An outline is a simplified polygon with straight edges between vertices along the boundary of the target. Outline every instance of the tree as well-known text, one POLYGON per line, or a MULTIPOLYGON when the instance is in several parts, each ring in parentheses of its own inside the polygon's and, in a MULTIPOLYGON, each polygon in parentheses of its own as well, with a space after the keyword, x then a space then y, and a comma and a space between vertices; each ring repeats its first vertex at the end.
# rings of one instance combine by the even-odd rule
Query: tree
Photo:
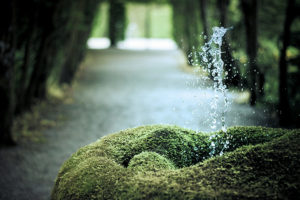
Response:
POLYGON ((67 75, 70 83, 80 62, 83 57, 86 47, 86 42, 89 36, 94 15, 96 11, 98 0, 75 1, 69 0, 50 0, 38 1, 34 0, 22 1, 7 1, 5 0, 0 9, 1 22, 0 43, 0 96, 1 100, 0 111, 0 139, 1 143, 9 144, 13 143, 11 135, 11 129, 13 122, 14 114, 21 114, 25 109, 29 109, 33 103, 37 100, 43 99, 46 95, 49 84, 49 78, 53 78, 53 71, 60 71, 55 76, 60 77, 63 71, 67 75), (58 70, 64 66, 64 70, 58 70), (21 98, 13 98, 17 96, 21 98))
POLYGON ((58 0, 47 3, 40 3, 39 8, 42 12, 39 13, 39 27, 38 27, 41 31, 41 40, 38 48, 35 65, 33 66, 33 70, 25 96, 26 101, 25 105, 28 107, 32 103, 34 99, 41 99, 45 98, 46 92, 46 86, 47 80, 50 74, 50 72, 53 66, 56 46, 54 41, 55 37, 54 32, 55 32, 54 25, 53 16, 58 6, 58 0))
POLYGON ((199 0, 200 12, 201 19, 203 32, 204 36, 204 42, 207 43, 208 41, 208 28, 207 11, 207 1, 205 0, 199 0))
POLYGON ((279 70, 279 116, 280 124, 285 126, 289 124, 290 114, 290 107, 288 97, 287 73, 287 67, 286 52, 290 42, 291 26, 295 18, 295 0, 288 0, 285 17, 282 39, 282 47, 280 51, 279 70))
POLYGON ((146 38, 150 38, 151 36, 151 18, 152 4, 150 4, 146 6, 145 17, 145 22, 144 26, 145 34, 144 33, 145 37, 146 38))
POLYGON ((13 35, 14 27, 14 14, 13 5, 14 1, 5 0, 2 3, 0 10, 0 20, 1 24, 0 39, 0 97, 1 101, 0 108, 0 144, 14 144, 11 134, 11 129, 13 120, 14 108, 14 91, 13 87, 14 75, 14 57, 15 53, 14 40, 14 33, 13 35))
POLYGON ((258 71, 257 68, 256 58, 257 54, 257 0, 242 0, 241 3, 244 16, 245 27, 246 31, 246 50, 249 61, 250 81, 250 85, 249 83, 251 96, 250 97, 250 105, 255 105, 256 103, 257 98, 256 91, 256 76, 258 71))
POLYGON ((184 3, 183 1, 171 0, 171 2, 173 10, 172 15, 173 13, 173 35, 174 39, 179 47, 179 48, 183 49, 184 47, 182 39, 184 38, 183 26, 184 24, 184 3))
MULTIPOLYGON (((69 20, 69 25, 73 28, 71 29, 64 30, 70 38, 66 40, 65 49, 66 59, 64 60, 61 71, 59 80, 60 84, 69 84, 71 83, 78 68, 79 64, 84 57, 84 55, 86 48, 86 43, 89 36, 91 32, 93 22, 97 9, 97 4, 98 4, 97 0, 91 0, 87 1, 76 1, 74 8, 71 12, 73 13, 69 20), (81 26, 76 25, 81 23, 81 26)), ((61 14, 63 15, 63 11, 61 14)))
MULTIPOLYGON (((234 61, 230 47, 228 42, 228 38, 226 34, 223 39, 222 50, 223 54, 222 55, 222 59, 224 62, 225 71, 227 74, 227 76, 225 80, 225 84, 229 86, 238 86, 240 79, 240 75, 239 70, 236 63, 234 61)), ((227 21, 227 12, 228 6, 230 2, 229 0, 218 0, 217 2, 217 6, 219 11, 220 17, 220 22, 221 26, 226 27, 228 26, 227 21)))
POLYGON ((184 0, 186 1, 178 0, 172 0, 171 3, 173 7, 173 32, 174 38, 180 48, 185 52, 188 62, 189 66, 193 64, 194 55, 192 56, 191 57, 191 53, 193 53, 193 47, 197 47, 199 43, 199 36, 198 38, 199 30, 198 8, 195 5, 195 1, 191 0, 184 0))
POLYGON ((123 2, 120 0, 110 0, 109 19, 109 36, 111 44, 111 47, 115 47, 118 41, 124 39, 125 29, 126 24, 125 7, 124 2, 123 2))

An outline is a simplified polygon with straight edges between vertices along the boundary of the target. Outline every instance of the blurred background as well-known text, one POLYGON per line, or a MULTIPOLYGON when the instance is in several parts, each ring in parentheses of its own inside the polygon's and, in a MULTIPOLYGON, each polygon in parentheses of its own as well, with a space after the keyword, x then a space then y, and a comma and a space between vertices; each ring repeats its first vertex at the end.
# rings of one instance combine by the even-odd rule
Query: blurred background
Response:
POLYGON ((0 151, 0 199, 48 199, 59 167, 75 150, 109 133, 123 129, 145 124, 164 123, 175 124, 203 131, 211 131, 209 126, 211 101, 215 96, 212 77, 205 69, 198 54, 205 43, 209 41, 214 26, 233 27, 223 38, 222 51, 222 58, 224 62, 224 82, 229 90, 228 97, 231 102, 226 120, 227 126, 240 125, 257 125, 290 128, 300 128, 300 39, 299 0, 276 1, 272 0, 29 0, 25 1, 13 0, 3 0, 0 9, 0 139, 1 146, 7 146, 0 151), (27 138, 25 143, 21 138, 27 138), (19 143, 13 147, 7 147, 19 143))
POLYGON ((41 0, 19 1, 6 1, 1 8, 1 53, 0 57, 1 71, 0 77, 1 83, 0 87, 1 105, 1 143, 12 143, 10 132, 14 117, 27 110, 38 100, 45 98, 49 87, 59 87, 71 83, 80 63, 84 58, 87 47, 92 49, 113 47, 123 49, 170 49, 179 48, 185 53, 188 65, 198 65, 191 53, 199 50, 212 33, 212 26, 234 27, 224 40, 222 48, 223 52, 222 57, 225 63, 226 85, 230 88, 249 92, 249 104, 253 106, 259 106, 271 108, 278 117, 281 126, 292 127, 299 126, 299 79, 299 48, 300 44, 299 33, 300 28, 298 11, 299 4, 297 0, 280 1, 264 0, 148 0, 120 0, 54 1, 41 0))

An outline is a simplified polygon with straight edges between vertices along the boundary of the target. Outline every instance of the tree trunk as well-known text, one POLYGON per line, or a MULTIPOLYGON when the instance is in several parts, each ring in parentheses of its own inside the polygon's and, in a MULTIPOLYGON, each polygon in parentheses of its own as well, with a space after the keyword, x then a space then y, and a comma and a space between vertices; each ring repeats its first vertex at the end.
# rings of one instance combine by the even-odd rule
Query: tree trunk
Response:
POLYGON ((30 107, 25 106, 27 102, 25 97, 27 92, 29 83, 34 70, 34 64, 38 59, 37 57, 38 53, 37 49, 40 45, 42 32, 40 23, 41 24, 45 23, 41 20, 41 3, 34 0, 30 0, 28 1, 15 1, 16 22, 15 29, 16 30, 15 34, 16 46, 15 44, 16 51, 16 55, 15 59, 22 60, 22 62, 16 62, 15 64, 16 76, 15 80, 16 88, 15 95, 23 98, 17 98, 15 102, 16 103, 15 112, 16 116, 30 107))
POLYGON ((191 4, 190 0, 186 0, 185 5, 185 10, 184 21, 185 19, 184 28, 184 34, 185 36, 184 41, 186 45, 185 46, 185 51, 188 58, 188 63, 191 64, 192 62, 192 57, 189 57, 189 56, 192 51, 193 42, 192 31, 192 27, 190 26, 193 26, 194 19, 192 18, 192 14, 193 10, 189 10, 191 9, 191 4))
POLYGON ((123 2, 119 0, 110 0, 109 19, 109 36, 111 44, 111 47, 115 47, 117 44, 117 42, 123 39, 124 39, 125 27, 125 20, 126 22, 125 13, 125 6, 123 2))
POLYGON ((148 4, 146 5, 145 20, 145 38, 149 39, 151 36, 151 18, 152 4, 148 4))
POLYGON ((13 87, 14 77, 14 55, 15 51, 14 46, 14 21, 13 1, 6 0, 2 2, 0 10, 0 20, 1 24, 0 39, 0 97, 1 101, 0 108, 0 144, 10 145, 14 144, 11 134, 11 129, 13 121, 14 109, 14 91, 13 87))
POLYGON ((286 52, 290 42, 290 38, 291 26, 293 21, 295 17, 295 9, 294 11, 295 4, 295 0, 288 0, 285 17, 283 33, 282 42, 282 47, 280 51, 279 72, 279 121, 281 125, 285 126, 289 124, 290 108, 288 97, 289 96, 288 92, 287 79, 287 67, 286 52))
POLYGON ((26 93, 25 98, 26 101, 25 106, 28 107, 33 103, 34 99, 41 99, 45 98, 46 94, 46 84, 55 60, 56 52, 55 32, 54 23, 53 17, 56 11, 59 2, 56 0, 50 2, 47 4, 40 2, 39 7, 40 12, 39 19, 39 24, 37 28, 42 31, 41 38, 38 50, 36 56, 36 62, 35 62, 26 93))
POLYGON ((203 31, 204 37, 204 42, 207 43, 208 41, 208 27, 207 14, 206 9, 207 11, 207 1, 205 0, 199 0, 200 10, 201 19, 203 31))
POLYGON ((184 21, 184 17, 182 17, 184 14, 184 2, 175 0, 171 0, 172 7, 173 11, 172 13, 173 25, 173 35, 174 39, 179 47, 179 48, 183 50, 184 48, 183 40, 184 34, 182 30, 183 30, 184 21))
POLYGON ((45 96, 46 90, 45 86, 46 80, 45 73, 49 72, 48 71, 48 66, 49 68, 47 61, 48 61, 47 57, 51 55, 50 50, 51 52, 51 46, 47 45, 49 43, 46 41, 50 39, 48 38, 50 35, 48 31, 44 30, 44 34, 42 38, 37 56, 37 60, 34 66, 33 70, 26 93, 25 98, 26 101, 25 106, 28 107, 32 104, 33 100, 39 98, 44 98, 45 96))
MULTIPOLYGON (((28 27, 31 27, 27 30, 26 39, 25 41, 24 39, 24 46, 25 44, 23 62, 21 66, 21 76, 19 80, 15 83, 19 86, 17 88, 16 95, 20 97, 25 97, 27 89, 28 89, 28 83, 30 79, 29 73, 32 66, 32 62, 30 62, 30 58, 34 53, 35 55, 34 48, 34 43, 38 43, 37 41, 33 42, 36 34, 37 24, 38 12, 33 12, 35 13, 27 13, 29 24, 28 22, 28 27)), ((26 109, 26 102, 25 98, 19 98, 16 102, 16 107, 15 114, 17 115, 19 114, 26 109)), ((37 10, 36 5, 36 4, 31 5, 33 10, 37 10)), ((30 8, 25 8, 28 9, 30 8)))
POLYGON ((81 23, 84 28, 80 28, 72 31, 70 35, 68 43, 66 45, 66 58, 62 67, 61 73, 59 79, 59 84, 70 84, 75 76, 76 72, 81 61, 83 59, 86 48, 86 43, 90 34, 94 17, 96 13, 95 4, 97 4, 96 0, 92 1, 91 0, 87 1, 82 1, 76 4, 77 10, 82 9, 84 14, 79 18, 73 18, 73 26, 81 23))
POLYGON ((246 48, 249 61, 250 81, 250 90, 251 94, 250 99, 250 105, 255 105, 257 97, 256 92, 256 76, 258 71, 257 70, 256 58, 257 54, 257 0, 242 0, 241 3, 244 16, 245 25, 246 31, 246 38, 247 42, 246 44, 247 48, 246 48))
POLYGON ((199 43, 198 44, 198 39, 197 37, 199 32, 198 19, 196 11, 196 6, 195 8, 194 3, 192 0, 180 1, 172 0, 171 3, 173 7, 173 35, 175 40, 178 45, 186 55, 189 66, 190 65, 194 64, 192 63, 193 57, 191 56, 192 48, 194 45, 196 47, 199 43))
POLYGON ((185 9, 183 14, 184 22, 183 26, 184 36, 184 50, 186 54, 189 66, 190 65, 196 65, 200 63, 195 63, 195 60, 197 60, 197 55, 194 54, 196 49, 199 45, 199 25, 197 7, 195 7, 195 3, 198 3, 191 0, 188 0, 184 1, 184 7, 185 9))
MULTIPOLYGON (((225 81, 226 86, 238 86, 238 85, 240 81, 240 74, 239 69, 233 58, 231 50, 228 41, 228 37, 225 35, 223 40, 222 49, 222 59, 224 61, 224 65, 225 71, 227 74, 225 81)), ((228 6, 230 2, 229 0, 218 0, 218 7, 220 15, 220 20, 221 26, 225 27, 229 26, 227 24, 227 12, 228 6)))

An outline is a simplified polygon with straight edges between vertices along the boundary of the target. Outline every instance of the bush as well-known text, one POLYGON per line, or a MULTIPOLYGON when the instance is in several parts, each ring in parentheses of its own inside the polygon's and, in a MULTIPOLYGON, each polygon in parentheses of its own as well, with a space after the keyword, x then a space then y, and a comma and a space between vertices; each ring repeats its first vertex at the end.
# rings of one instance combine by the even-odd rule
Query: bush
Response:
POLYGON ((154 126, 145 126, 126 130, 106 136, 91 144, 80 149, 63 164, 57 178, 52 194, 52 199, 292 199, 300 196, 300 162, 299 158, 300 152, 300 130, 287 130, 256 127, 240 127, 230 128, 227 133, 221 132, 207 134, 199 133, 174 126, 167 126, 158 125, 154 126))

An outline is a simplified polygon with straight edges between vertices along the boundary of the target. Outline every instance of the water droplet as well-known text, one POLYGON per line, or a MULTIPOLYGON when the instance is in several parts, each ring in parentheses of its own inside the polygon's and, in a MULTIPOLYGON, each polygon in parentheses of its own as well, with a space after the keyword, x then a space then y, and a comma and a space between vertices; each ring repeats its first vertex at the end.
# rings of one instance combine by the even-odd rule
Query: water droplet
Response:
MULTIPOLYGON (((227 90, 226 86, 223 82, 223 72, 225 75, 225 79, 228 74, 228 70, 224 72, 224 63, 221 57, 221 51, 222 39, 225 34, 228 30, 233 28, 213 27, 213 33, 209 41, 205 45, 201 47, 202 52, 199 52, 199 56, 201 59, 200 63, 205 66, 206 70, 210 73, 213 78, 214 83, 213 84, 214 93, 215 93, 213 100, 210 102, 211 114, 210 114, 212 118, 211 123, 211 128, 214 129, 216 128, 216 124, 220 124, 222 125, 222 130, 226 131, 225 114, 228 109, 229 102, 226 94, 227 90), (225 99, 221 108, 219 103, 221 99, 225 99), (220 115, 218 113, 221 111, 220 115), (217 122, 218 118, 219 119, 218 123, 217 122)), ((195 58, 196 63, 200 62, 194 56, 194 59, 191 59, 194 65, 195 64, 194 60, 195 58)), ((232 68, 236 71, 236 66, 232 68)), ((232 67, 232 64, 228 65, 232 67)), ((206 36, 205 37, 206 40, 206 36)))

